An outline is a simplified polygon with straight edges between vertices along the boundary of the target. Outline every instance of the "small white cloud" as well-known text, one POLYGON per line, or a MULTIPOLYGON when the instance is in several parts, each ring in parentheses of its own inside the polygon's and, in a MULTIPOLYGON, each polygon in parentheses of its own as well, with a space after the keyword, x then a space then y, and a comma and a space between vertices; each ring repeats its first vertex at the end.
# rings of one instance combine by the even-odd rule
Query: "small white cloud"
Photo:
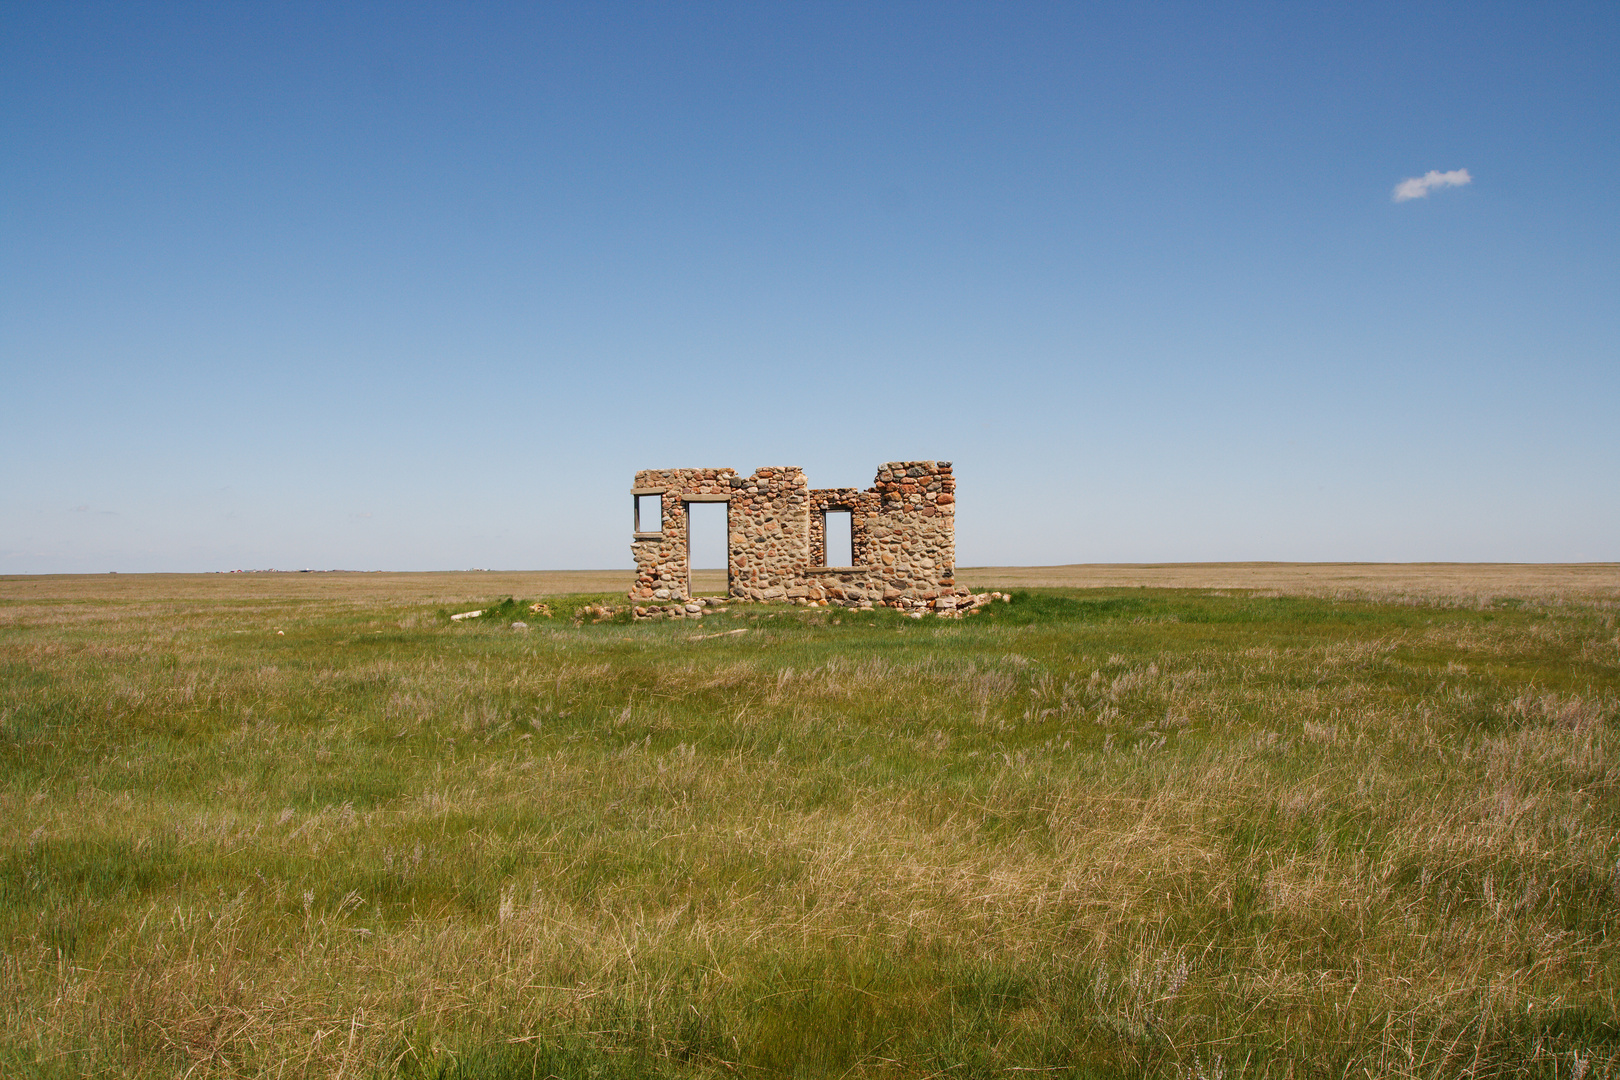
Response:
POLYGON ((1422 176, 1405 179, 1395 186, 1393 193, 1393 201, 1398 202, 1427 197, 1431 190, 1444 187, 1461 186, 1471 183, 1472 177, 1466 169, 1458 169, 1446 172, 1432 170, 1422 176))

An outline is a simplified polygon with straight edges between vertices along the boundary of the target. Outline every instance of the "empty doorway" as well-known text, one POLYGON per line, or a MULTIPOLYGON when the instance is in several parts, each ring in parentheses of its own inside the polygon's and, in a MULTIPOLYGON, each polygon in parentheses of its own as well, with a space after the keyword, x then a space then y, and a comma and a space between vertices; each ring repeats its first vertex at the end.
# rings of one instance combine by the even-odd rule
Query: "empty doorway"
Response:
POLYGON ((831 567, 845 567, 854 565, 852 512, 847 509, 828 509, 824 515, 825 565, 831 567))
POLYGON ((689 595, 726 595, 728 591, 728 503, 724 502, 686 502, 689 581, 688 587, 689 595))

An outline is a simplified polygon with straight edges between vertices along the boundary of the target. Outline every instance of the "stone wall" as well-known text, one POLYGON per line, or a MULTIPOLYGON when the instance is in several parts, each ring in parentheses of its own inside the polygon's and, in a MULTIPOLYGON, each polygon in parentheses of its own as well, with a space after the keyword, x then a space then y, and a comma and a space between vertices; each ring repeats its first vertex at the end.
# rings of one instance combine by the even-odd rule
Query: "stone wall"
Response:
POLYGON ((869 523, 879 508, 880 501, 875 492, 852 488, 815 489, 810 492, 812 510, 810 524, 810 567, 827 567, 826 548, 826 513, 831 510, 850 510, 852 541, 852 566, 866 565, 870 542, 869 523))
POLYGON ((955 583, 954 522, 955 484, 950 462, 918 461, 884 464, 871 489, 810 489, 802 470, 796 467, 762 468, 746 479, 730 469, 643 470, 635 475, 633 494, 659 496, 663 518, 655 530, 643 521, 632 546, 638 576, 629 596, 632 602, 684 601, 691 598, 686 504, 711 500, 727 504, 728 594, 735 599, 950 609, 968 591, 955 583), (836 508, 850 510, 854 566, 825 567, 825 513, 836 508))
POLYGON ((661 522, 637 521, 632 546, 638 578, 630 593, 630 599, 684 599, 690 596, 687 503, 694 501, 730 501, 737 477, 734 469, 674 469, 670 470, 644 470, 636 473, 632 494, 634 502, 644 495, 659 496, 661 505, 661 522))

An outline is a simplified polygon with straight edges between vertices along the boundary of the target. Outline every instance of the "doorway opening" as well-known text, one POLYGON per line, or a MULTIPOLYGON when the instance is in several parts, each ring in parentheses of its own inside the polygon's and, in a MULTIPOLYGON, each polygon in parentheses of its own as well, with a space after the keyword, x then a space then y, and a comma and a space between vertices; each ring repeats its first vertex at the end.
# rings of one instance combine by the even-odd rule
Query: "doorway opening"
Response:
POLYGON ((847 509, 828 509, 824 515, 825 565, 829 567, 847 567, 855 565, 854 554, 852 512, 847 509))
POLYGON ((688 596, 727 595, 729 588, 728 502, 687 502, 685 506, 687 521, 688 569, 689 573, 688 596))

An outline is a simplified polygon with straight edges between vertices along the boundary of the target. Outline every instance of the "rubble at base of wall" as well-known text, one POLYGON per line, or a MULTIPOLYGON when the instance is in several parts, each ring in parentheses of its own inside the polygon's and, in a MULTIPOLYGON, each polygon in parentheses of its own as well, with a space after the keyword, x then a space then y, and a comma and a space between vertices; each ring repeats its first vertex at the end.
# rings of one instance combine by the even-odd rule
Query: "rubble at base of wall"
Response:
POLYGON ((691 600, 678 600, 667 603, 636 604, 632 606, 633 617, 637 620, 654 619, 681 619, 685 618, 700 619, 706 615, 724 613, 735 600, 726 600, 719 598, 699 598, 691 600))
MULTIPOLYGON (((835 607, 854 610, 874 610, 880 607, 892 608, 917 617, 930 613, 942 618, 961 618, 997 601, 1011 603, 1011 597, 1000 592, 974 593, 965 590, 960 596, 955 592, 929 600, 904 598, 887 603, 876 603, 870 600, 841 600, 798 598, 790 602, 796 606, 809 607, 835 607)), ((725 614, 732 606, 745 605, 752 602, 734 598, 702 598, 658 604, 637 604, 632 607, 633 618, 637 621, 663 619, 703 619, 706 615, 725 614)))

